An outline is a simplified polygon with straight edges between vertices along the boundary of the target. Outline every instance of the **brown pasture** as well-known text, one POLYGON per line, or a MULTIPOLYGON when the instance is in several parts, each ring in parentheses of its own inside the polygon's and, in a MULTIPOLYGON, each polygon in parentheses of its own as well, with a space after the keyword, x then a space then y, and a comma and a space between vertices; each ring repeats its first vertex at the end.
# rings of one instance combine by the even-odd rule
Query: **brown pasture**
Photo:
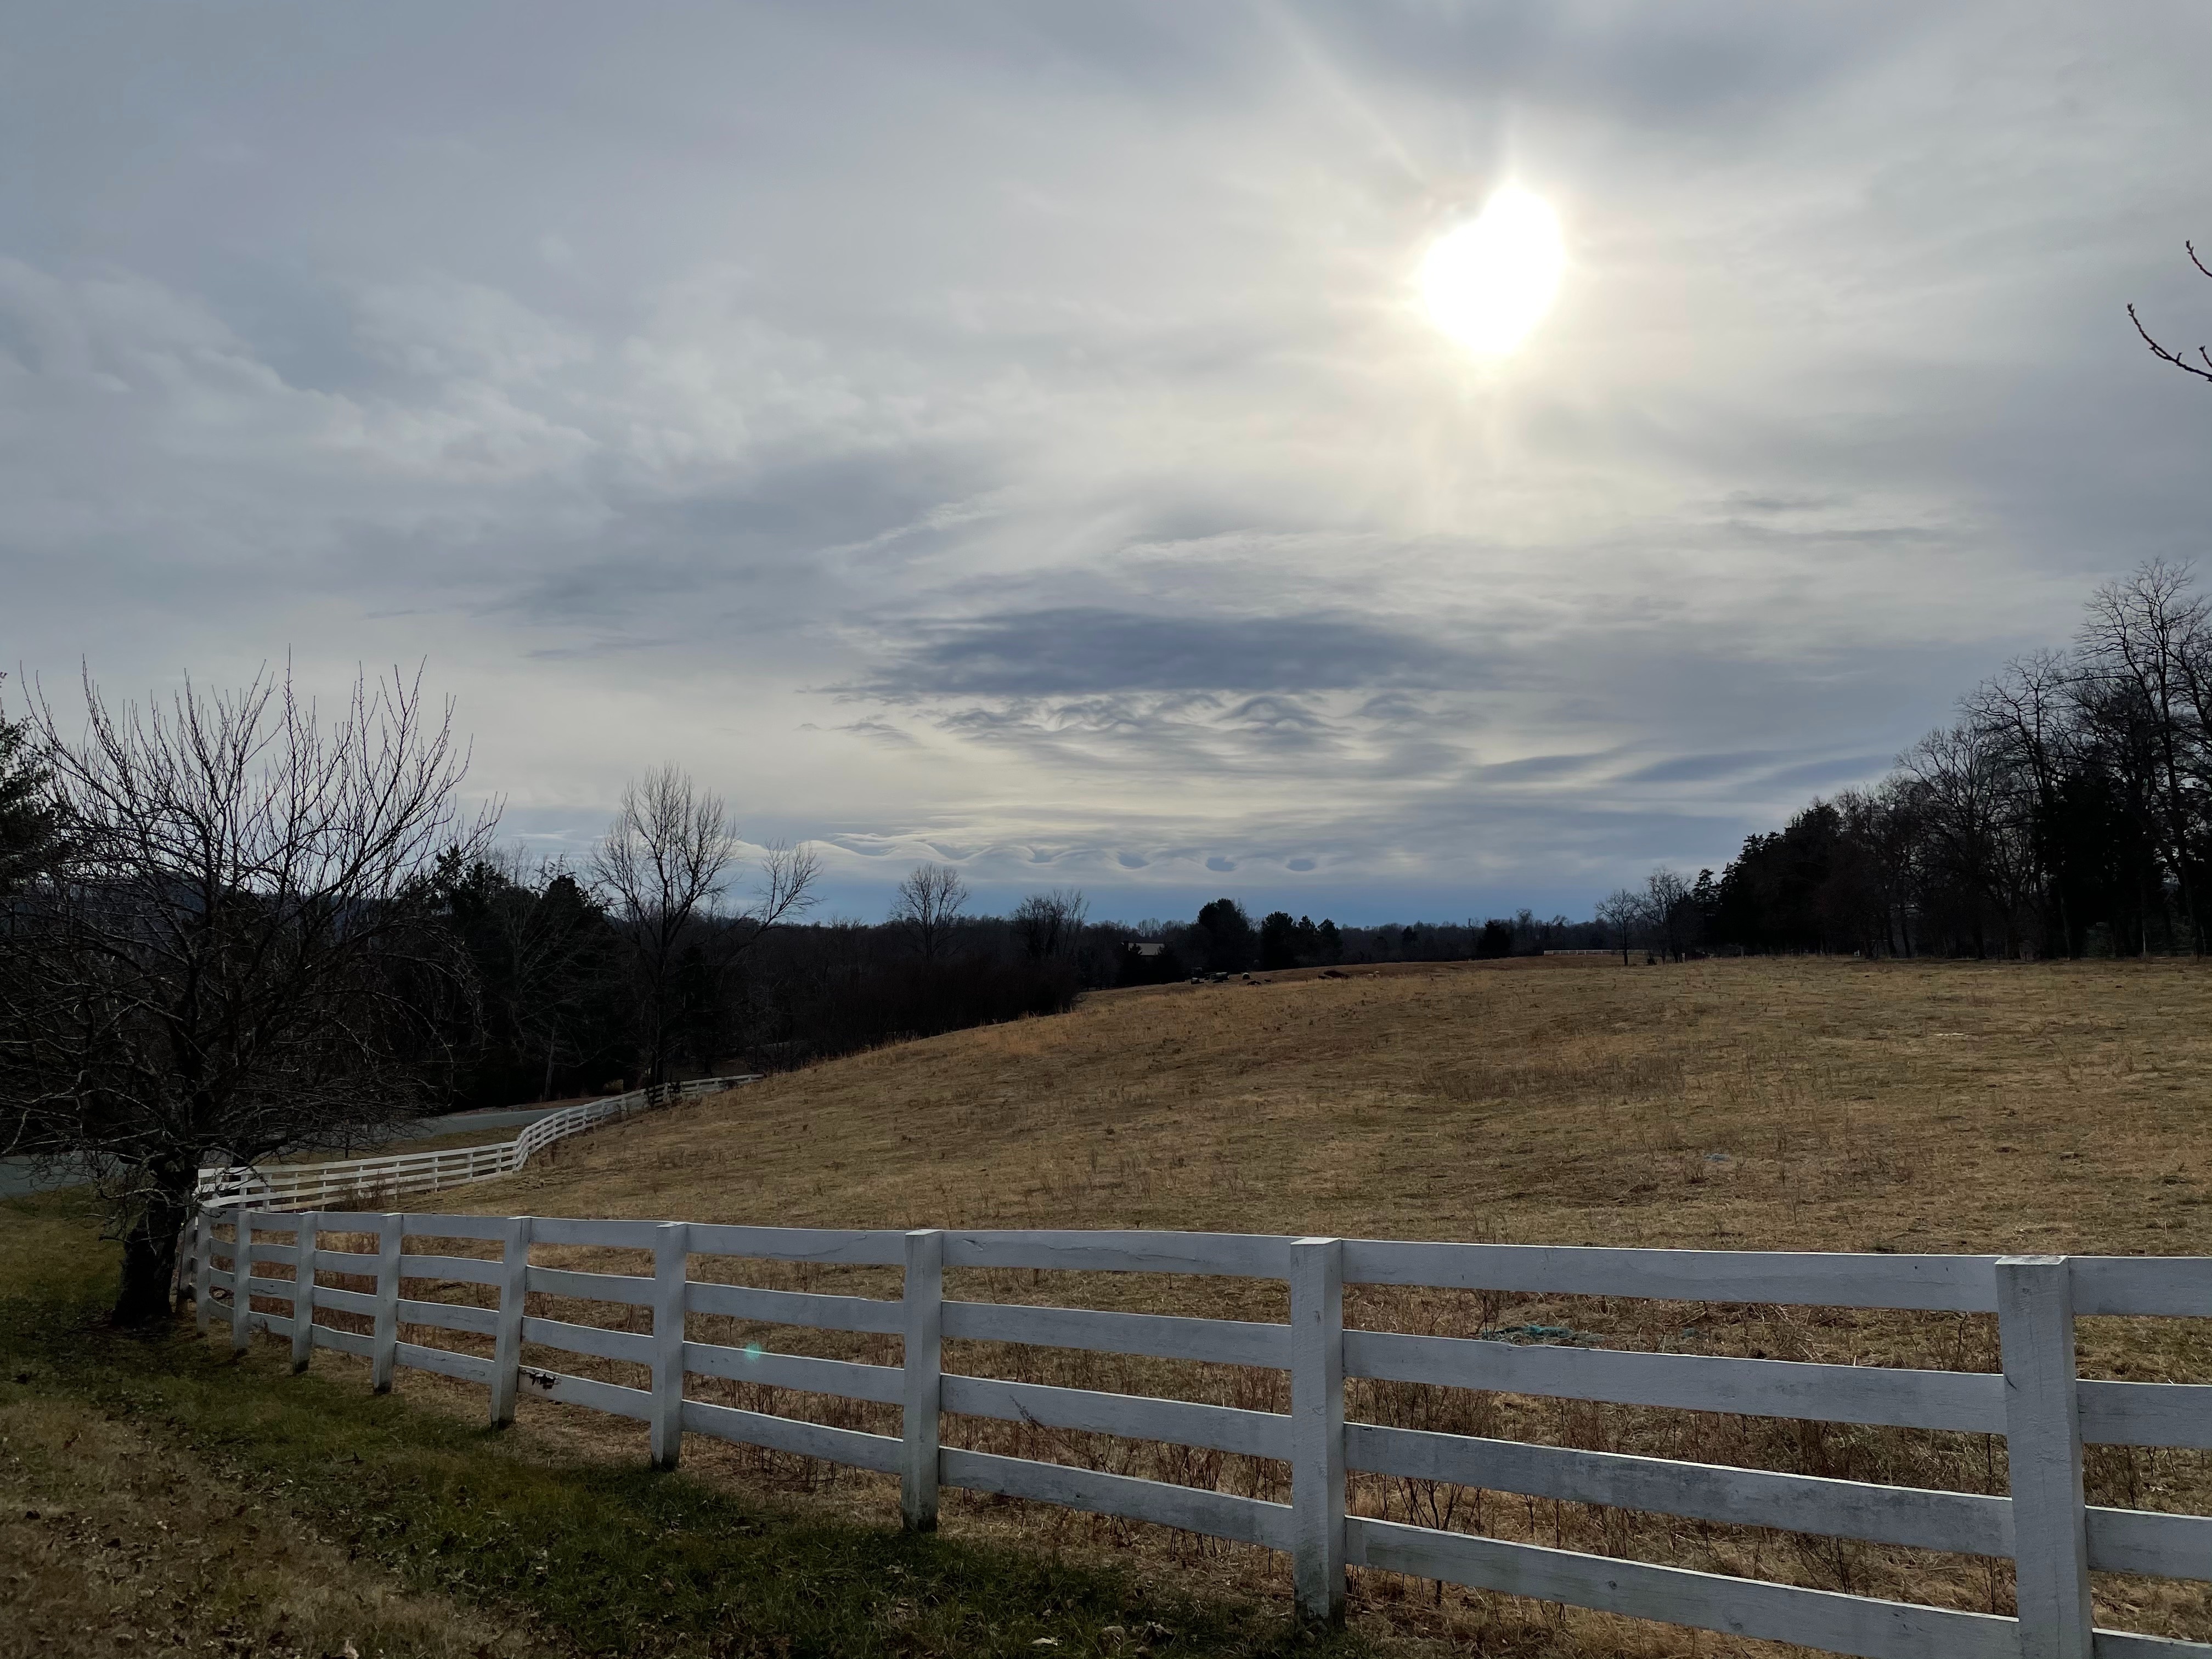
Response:
MULTIPOLYGON (((830 1063, 568 1142, 518 1177, 422 1199, 415 1208, 830 1226, 1138 1227, 1500 1242, 1834 1250, 2194 1254, 2203 1249, 2212 1157, 2203 1130, 2212 1067, 2212 972, 2186 962, 1999 964, 1753 960, 1638 968, 1583 959, 1296 975, 1094 995, 1070 1015, 965 1032, 830 1063)), ((1373 1420, 1876 1481, 2002 1492, 2002 1439, 1626 1408, 1364 1382, 1352 1385, 1348 1414, 1373 1420)), ((1994 1321, 1973 1316, 1359 1289, 1347 1296, 1347 1321, 1375 1328, 1546 1340, 1540 1326, 1608 1346, 1871 1364, 1996 1369, 1994 1321)), ((1354 1477, 1357 1510, 1686 1565, 1996 1612, 2010 1611, 2009 1564, 1563 1504, 1415 1482, 1354 1477)), ((1755 1654, 1780 1650, 1360 1573, 1353 1613, 1384 1645, 1444 1644, 1490 1654, 1755 1654)), ((1233 1591, 1282 1594, 1284 1564, 1266 1553, 1041 1508, 947 1494, 947 1528, 1120 1559, 1233 1591)), ((1087 1354, 951 1343, 947 1369, 1284 1410, 1279 1375, 1087 1354)), ((1229 1281, 972 1271, 948 1276, 951 1296, 1280 1319, 1280 1286, 1229 1281)), ((1272 1463, 955 1418, 947 1441, 1282 1498, 1288 1472, 1272 1463)), ((2192 1322, 2088 1320, 2081 1327, 2084 1374, 2142 1380, 2212 1381, 2212 1334, 2192 1322)), ((692 1467, 852 1512, 888 1514, 893 1498, 878 1477, 694 1441, 692 1467)), ((2212 1512, 2212 1455, 2094 1449, 2092 1502, 2212 1512)), ((2212 1603, 2199 1583, 2099 1577, 2100 1624, 2212 1639, 2212 1603)), ((896 1364, 896 1340, 694 1321, 694 1338, 896 1364)), ((695 1261, 694 1273, 771 1285, 895 1296, 895 1273, 695 1261)), ((695 1395, 895 1433, 890 1409, 694 1378, 695 1395)), ((635 1426, 540 1406, 548 1430, 616 1455, 641 1455, 635 1426)), ((540 1261, 638 1272, 641 1256, 541 1250, 540 1261)), ((550 1304, 544 1312, 642 1328, 642 1310, 550 1304)), ((533 1351, 531 1361, 630 1382, 623 1367, 533 1351)), ((426 1396, 457 1387, 410 1376, 426 1396)))

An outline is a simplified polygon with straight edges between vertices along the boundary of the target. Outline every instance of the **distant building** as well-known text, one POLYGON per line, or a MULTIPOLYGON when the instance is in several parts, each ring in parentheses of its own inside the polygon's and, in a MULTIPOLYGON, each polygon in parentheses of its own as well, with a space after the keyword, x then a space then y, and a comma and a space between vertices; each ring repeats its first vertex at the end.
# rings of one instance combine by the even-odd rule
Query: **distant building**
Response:
POLYGON ((1164 951, 1166 947, 1164 941, 1134 941, 1128 944, 1127 950, 1129 953, 1139 957, 1150 958, 1160 957, 1164 951))

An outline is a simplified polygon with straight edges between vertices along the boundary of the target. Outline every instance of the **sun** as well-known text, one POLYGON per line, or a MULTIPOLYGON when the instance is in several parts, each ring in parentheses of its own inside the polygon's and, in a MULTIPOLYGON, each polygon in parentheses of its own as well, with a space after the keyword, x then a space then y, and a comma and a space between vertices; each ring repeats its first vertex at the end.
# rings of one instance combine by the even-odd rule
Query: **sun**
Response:
POLYGON ((1441 331, 1470 350, 1486 356, 1503 356, 1521 344, 1550 309, 1565 263, 1557 216, 1547 203, 1522 190, 1508 188, 1492 197, 1478 217, 1439 236, 1423 258, 1417 280, 1429 318, 1441 331))

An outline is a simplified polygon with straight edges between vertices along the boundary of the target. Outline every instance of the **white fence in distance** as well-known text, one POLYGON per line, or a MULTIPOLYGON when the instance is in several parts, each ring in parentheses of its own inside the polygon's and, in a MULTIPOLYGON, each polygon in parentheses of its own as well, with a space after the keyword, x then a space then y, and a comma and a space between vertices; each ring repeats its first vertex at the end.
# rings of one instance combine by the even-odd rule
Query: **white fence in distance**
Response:
POLYGON ((310 1164, 202 1168, 195 1195, 203 1206, 224 1208, 259 1202, 288 1208, 313 1208, 379 1195, 429 1191, 510 1174, 522 1168, 532 1155, 562 1138, 642 1112, 758 1080, 758 1073, 661 1085, 561 1109, 524 1127, 513 1141, 310 1164))
POLYGON ((256 1329, 289 1338, 295 1372, 319 1346, 366 1357, 379 1390, 405 1364, 488 1386, 491 1422, 511 1422, 521 1391, 644 1422, 654 1464, 674 1467, 686 1432, 900 1475, 907 1523, 933 1526, 940 1486, 998 1493, 1164 1525, 1289 1553, 1299 1612, 1318 1620, 1341 1616, 1348 1565, 1874 1659, 2147 1659, 2212 1654, 2212 1645, 2092 1626, 2089 1573, 2095 1570, 2212 1582, 2212 1517, 2090 1506, 2083 1501, 2081 1446, 2086 1443, 2212 1449, 2212 1385, 2081 1380, 2075 1368, 2077 1316, 2212 1316, 2212 1258, 1863 1255, 1433 1243, 1171 1232, 842 1231, 619 1220, 241 1211, 196 1222, 188 1261, 204 1334, 226 1292, 232 1344, 243 1351, 256 1329), (2001 1374, 1545 1346, 1344 1328, 1345 1284, 1995 1314, 2000 1322, 2001 1374), (1365 1377, 1703 1411, 2003 1435, 2008 1445, 2009 1497, 1893 1486, 1345 1421, 1345 1378, 1365 1377), (1540 1498, 2012 1559, 2018 1565, 2016 1619, 1639 1562, 1346 1514, 1346 1470, 1432 1480, 1540 1498), (944 1340, 983 1340, 1288 1370, 1290 1414, 945 1373, 944 1340), (963 1267, 1205 1274, 1288 1281, 1288 1325, 944 1299, 943 1272, 963 1267), (1210 1448, 1290 1463, 1291 1504, 940 1445, 943 1413, 1210 1448), (901 1336, 899 1366, 784 1355, 689 1340, 687 1314, 901 1336), (691 1256, 903 1267, 901 1300, 770 1291, 688 1279, 691 1256), (902 1407, 898 1437, 686 1398, 692 1374, 902 1407), (652 1250, 651 1276, 584 1273, 532 1265, 534 1243, 652 1250), (649 1334, 532 1316, 532 1292, 649 1309, 649 1334), (525 1344, 649 1366, 647 1389, 522 1364, 525 1344), (434 1278, 495 1287, 495 1308, 408 1299, 405 1281, 434 1278), (402 1324, 472 1332, 493 1340, 490 1357, 398 1340, 402 1324), (498 1258, 407 1253, 408 1239, 489 1241, 498 1258), (374 1254, 323 1249, 323 1232, 374 1235, 374 1254), (366 1334, 313 1322, 319 1308, 370 1316, 366 1334), (369 1292, 318 1285, 317 1271, 372 1277, 369 1292), (290 1266, 291 1280, 254 1275, 256 1261, 290 1266))

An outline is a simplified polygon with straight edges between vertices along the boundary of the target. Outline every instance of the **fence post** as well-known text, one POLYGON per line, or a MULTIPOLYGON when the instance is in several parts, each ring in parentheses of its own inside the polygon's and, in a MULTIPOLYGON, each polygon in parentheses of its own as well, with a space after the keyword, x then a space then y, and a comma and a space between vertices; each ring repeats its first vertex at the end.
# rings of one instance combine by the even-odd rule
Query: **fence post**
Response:
POLYGON ((212 1320, 213 1266, 210 1256, 214 1239, 214 1220, 203 1200, 196 1212, 195 1223, 194 1290, 197 1334, 204 1338, 210 1333, 212 1320))
POLYGON ((241 1206, 237 1212, 234 1231, 231 1317, 231 1346, 234 1355, 247 1350, 251 1339, 251 1295, 249 1285, 252 1275, 251 1251, 255 1213, 241 1206))
POLYGON ((504 1427, 514 1422, 520 1377, 523 1319, 525 1316, 531 1224, 529 1217, 515 1217, 506 1219, 495 1333, 495 1352, 490 1384, 489 1421, 492 1427, 504 1427))
POLYGON ((901 1462, 902 1522, 909 1531, 933 1531, 938 1525, 940 1422, 943 1233, 936 1230, 915 1230, 905 1234, 902 1342, 902 1439, 901 1462))
POLYGON ((404 1215, 397 1212, 380 1215, 379 1224, 379 1259, 372 1336, 371 1378, 374 1391, 381 1394, 392 1391, 395 1373, 404 1215))
POLYGON ((684 1382, 685 1289, 688 1259, 688 1224, 679 1222, 659 1224, 655 1233, 650 1455, 655 1469, 673 1470, 680 1460, 682 1430, 681 1417, 684 1382))
POLYGON ((2088 1574, 2070 1265, 2064 1256, 1999 1257, 1995 1268, 2005 1393, 2009 1480, 2014 1535, 2020 1649, 2022 1659, 2091 1659, 2093 1612, 2088 1574))
POLYGON ((1290 1247, 1293 1576, 1297 1614, 1310 1622, 1337 1624, 1344 1618, 1346 1595, 1344 1419, 1341 1243, 1335 1238, 1296 1239, 1290 1247))
POLYGON ((308 1369, 312 1355, 315 1295, 315 1255, 318 1238, 317 1215, 310 1210, 296 1213, 297 1229, 295 1237, 295 1252, 291 1367, 295 1375, 303 1373, 308 1369))

